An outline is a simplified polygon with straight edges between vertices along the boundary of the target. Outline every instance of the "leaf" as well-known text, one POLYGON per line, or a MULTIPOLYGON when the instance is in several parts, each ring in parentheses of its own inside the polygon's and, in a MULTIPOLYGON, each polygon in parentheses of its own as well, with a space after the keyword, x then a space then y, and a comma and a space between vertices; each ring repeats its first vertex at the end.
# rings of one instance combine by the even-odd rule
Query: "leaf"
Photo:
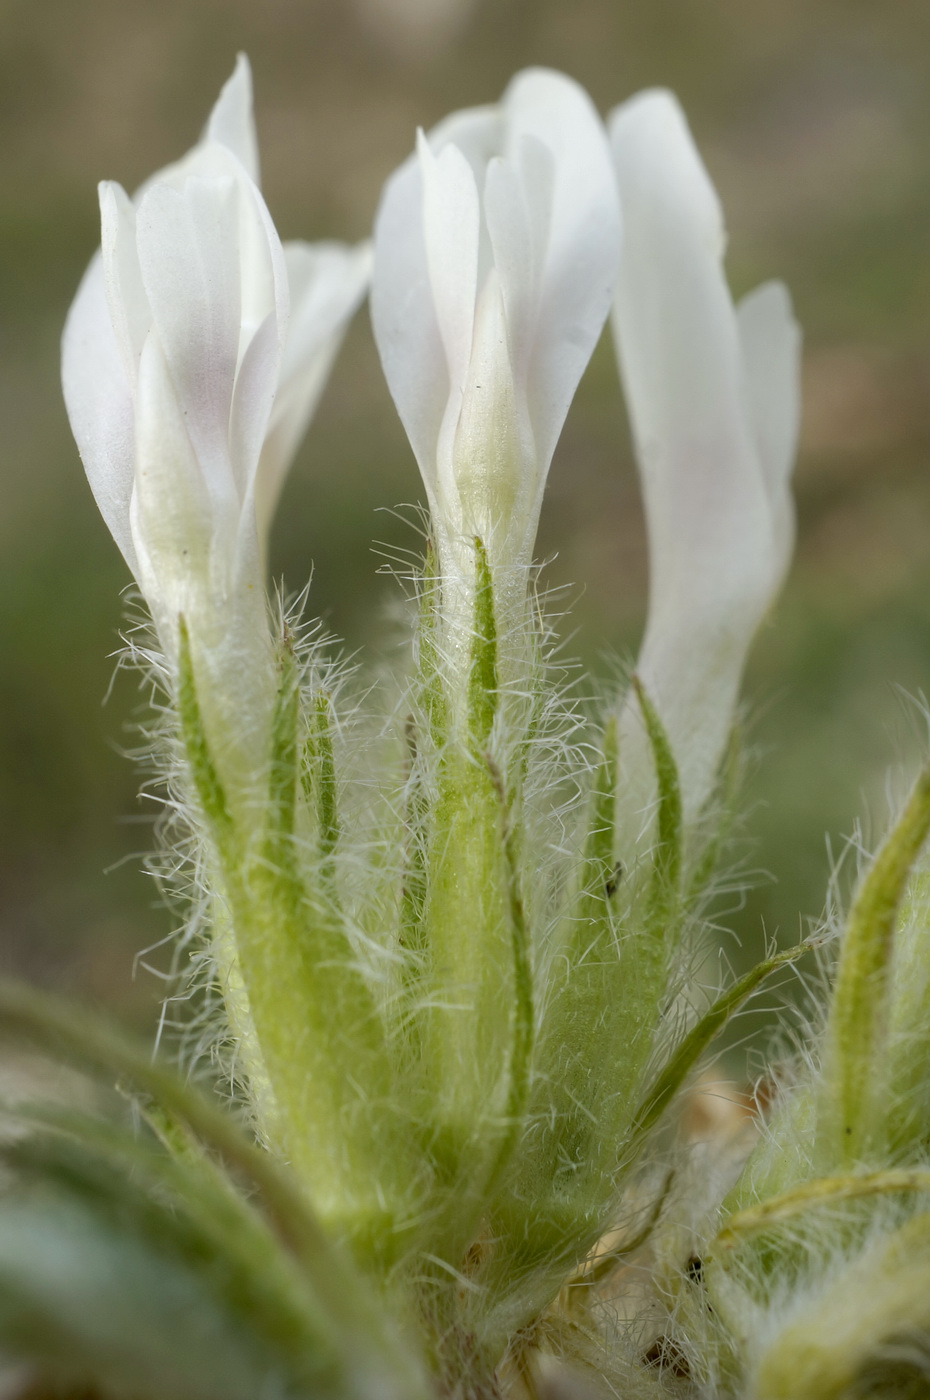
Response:
POLYGON ((505 1113, 506 1131, 484 1190, 487 1197, 492 1193, 512 1155, 524 1128, 529 1097, 536 1024, 534 982, 532 962, 532 942, 521 884, 512 812, 507 796, 502 774, 488 754, 487 763, 500 804, 501 842, 503 850, 513 961, 513 981, 514 997, 508 1095, 505 1113))
POLYGON ((851 1164, 865 1153, 884 1113, 881 1091, 885 1068, 890 974, 895 928, 899 909, 910 873, 930 830, 930 764, 919 776, 903 813, 866 874, 855 897, 845 929, 826 1031, 824 1100, 824 1121, 833 1123, 836 1134, 835 1152, 841 1162, 851 1164))
POLYGON ((270 863, 296 876, 293 845, 296 813, 298 761, 297 733, 300 699, 299 673, 291 646, 286 637, 281 649, 281 675, 273 713, 271 731, 271 758, 269 769, 268 831, 266 841, 266 856, 270 863))
POLYGON ((659 796, 658 817, 658 839, 655 856, 654 876, 656 889, 677 889, 680 877, 682 848, 682 802, 677 764, 667 735, 659 715, 638 676, 633 675, 632 684, 639 702, 652 752, 659 796))
POLYGON ((333 741, 333 712, 331 699, 325 691, 318 691, 314 697, 310 733, 304 746, 303 786, 308 802, 316 811, 319 834, 320 853, 325 860, 331 856, 339 837, 339 824, 333 741))
POLYGON ((475 616, 471 653, 471 666, 469 678, 468 705, 471 732, 473 741, 481 750, 490 738, 499 700, 498 683, 498 644, 493 581, 486 548, 481 539, 476 536, 474 543, 476 554, 475 616))
POLYGON ((646 1091, 632 1119, 630 1138, 630 1155, 634 1155, 680 1089, 704 1052, 727 1023, 766 978, 779 968, 792 963, 819 946, 818 940, 810 940, 762 961, 721 994, 679 1044, 646 1091))
POLYGON ((616 793, 618 769, 618 730, 616 718, 611 716, 606 725, 603 740, 601 761, 596 771, 591 806, 591 816, 586 844, 585 859, 586 868, 585 891, 588 903, 594 902, 594 909, 588 912, 592 917, 603 916, 605 901, 610 899, 615 890, 617 879, 623 875, 614 864, 616 793))
POLYGON ((211 755, 198 699, 189 632, 185 618, 181 615, 179 622, 177 704, 184 747, 200 805, 211 827, 227 872, 236 868, 238 838, 225 790, 211 755))
POLYGON ((379 1400, 417 1400, 428 1393, 418 1364, 395 1333, 392 1322, 348 1259, 326 1238, 302 1194, 273 1158, 246 1139, 233 1120, 171 1073, 155 1063, 130 1040, 89 1015, 53 997, 14 983, 0 980, 0 1025, 66 1051, 67 1056, 127 1078, 143 1089, 257 1192, 257 1199, 274 1232, 298 1264, 313 1301, 318 1306, 347 1375, 353 1376, 352 1400, 372 1394, 379 1400))
POLYGON ((300 1287, 290 1297, 277 1288, 273 1269, 262 1270, 224 1249, 178 1197, 149 1194, 141 1167, 145 1153, 137 1154, 136 1171, 130 1175, 62 1135, 43 1133, 16 1143, 4 1153, 19 1181, 0 1198, 0 1344, 5 1352, 68 1380, 89 1382, 132 1396, 248 1399, 272 1386, 281 1394, 355 1398, 335 1337, 294 1303, 300 1287))
POLYGON ((910 1192, 930 1193, 930 1171, 923 1169, 888 1169, 869 1173, 851 1173, 812 1180, 732 1215, 711 1244, 711 1248, 729 1250, 742 1241, 820 1205, 829 1205, 870 1196, 910 1192))
POLYGON ((419 581, 419 614, 416 638, 417 676, 419 695, 433 741, 439 751, 443 748, 448 729, 448 707, 442 677, 438 637, 441 618, 441 584, 437 574, 438 565, 434 545, 429 541, 419 581))

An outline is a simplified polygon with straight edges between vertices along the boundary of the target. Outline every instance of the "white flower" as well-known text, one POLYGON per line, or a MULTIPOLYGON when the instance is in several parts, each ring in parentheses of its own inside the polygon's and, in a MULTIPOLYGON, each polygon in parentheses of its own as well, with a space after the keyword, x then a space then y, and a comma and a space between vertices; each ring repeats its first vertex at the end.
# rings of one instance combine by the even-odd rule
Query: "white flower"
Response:
MULTIPOLYGON (((722 267, 725 238, 721 208, 676 99, 669 93, 651 90, 618 107, 608 122, 624 217, 624 241, 613 323, 643 488, 650 550, 650 595, 648 619, 637 670, 662 719, 679 766, 685 813, 695 815, 712 787, 732 722, 745 658, 754 635, 783 580, 794 540, 790 478, 798 437, 800 336, 785 288, 774 282, 760 287, 734 308, 722 267)), ((629 701, 623 720, 624 807, 648 806, 652 790, 650 765, 636 703, 629 701)))
POLYGON ((618 259, 620 228, 617 198, 604 127, 585 93, 567 77, 541 69, 516 75, 499 105, 455 113, 418 142, 417 152, 388 181, 376 222, 372 304, 374 330, 388 384, 417 458, 428 495, 443 569, 458 570, 459 547, 477 534, 488 544, 492 560, 523 564, 531 555, 546 476, 572 397, 608 314, 618 259))
POLYGON ((216 103, 201 142, 182 160, 153 176, 131 200, 117 183, 101 184, 102 249, 90 264, 70 312, 63 337, 63 386, 71 425, 98 505, 153 611, 165 644, 170 645, 178 614, 221 630, 246 595, 263 600, 263 556, 273 506, 348 319, 360 300, 367 280, 369 252, 333 246, 281 245, 261 195, 248 63, 242 56, 216 103))

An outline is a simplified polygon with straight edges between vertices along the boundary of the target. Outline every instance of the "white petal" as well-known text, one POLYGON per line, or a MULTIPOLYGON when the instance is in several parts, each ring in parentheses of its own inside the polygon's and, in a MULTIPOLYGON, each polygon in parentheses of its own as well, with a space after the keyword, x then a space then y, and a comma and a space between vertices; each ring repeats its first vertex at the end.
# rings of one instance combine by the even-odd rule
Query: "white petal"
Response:
POLYGON ((500 106, 488 104, 451 113, 428 132, 429 147, 437 154, 450 145, 454 145, 465 157, 472 169, 477 187, 481 189, 488 163, 504 149, 504 119, 500 106))
MULTIPOLYGON (((250 154, 248 142, 236 141, 230 121, 224 121, 214 137, 212 117, 199 141, 181 157, 155 172, 142 183, 132 196, 134 205, 138 209, 145 195, 157 185, 167 184, 178 190, 182 189, 187 179, 194 177, 209 179, 227 176, 237 182, 247 182, 257 189, 259 184, 252 175, 256 163, 250 154)), ((237 72, 229 82, 237 84, 237 72)))
POLYGON ((650 612, 638 669, 667 728, 680 770, 687 812, 697 811, 710 789, 729 730, 746 653, 779 578, 772 506, 749 416, 737 321, 722 269, 723 231, 719 205, 678 105, 670 94, 652 91, 619 108, 610 121, 626 233, 613 323, 642 479, 650 547, 650 612))
MULTIPOLYGON (((386 183, 376 219, 371 304, 372 325, 388 386, 418 462, 431 502, 435 503, 437 445, 450 401, 450 379, 445 347, 434 300, 424 221, 424 187, 421 157, 415 152, 386 183)), ((475 190, 483 189, 486 165, 500 145, 501 118, 496 108, 478 108, 452 114, 429 133, 427 159, 432 155, 434 164, 451 145, 471 168, 475 190)), ((477 267, 474 263, 473 240, 469 254, 468 280, 476 292, 483 285, 490 263, 490 244, 480 217, 477 229, 477 267)), ((461 302, 453 269, 449 278, 453 318, 461 302)), ((469 198, 461 160, 452 168, 469 198)), ((469 362, 459 347, 455 360, 460 369, 469 362)), ((449 418, 453 435, 457 412, 454 408, 449 418)), ((475 227, 471 223, 468 238, 474 239, 475 227)), ((464 341, 460 326, 456 346, 464 341)), ((442 267, 435 267, 441 283, 442 267)))
POLYGON ((478 285, 478 260, 481 214, 474 174, 467 160, 455 146, 446 146, 437 157, 421 132, 417 137, 423 189, 423 223, 427 262, 436 316, 445 351, 451 393, 461 394, 471 354, 478 285))
POLYGON ((549 238, 554 178, 554 162, 551 152, 533 137, 524 136, 513 161, 498 157, 489 163, 485 180, 485 216, 505 307, 512 364, 521 392, 525 392, 538 322, 544 264, 549 238))
POLYGON ((551 153, 551 210, 540 283, 541 297, 527 383, 529 408, 543 476, 548 468, 570 404, 609 313, 616 278, 621 239, 620 216, 610 152, 603 124, 584 90, 571 79, 549 70, 527 70, 514 78, 503 98, 508 158, 520 161, 529 197, 542 178, 542 170, 528 170, 524 137, 532 137, 551 153))
POLYGON ((151 323, 151 314, 141 275, 136 242, 136 218, 134 206, 121 186, 113 182, 102 182, 99 188, 101 219, 101 250, 109 313, 130 385, 135 385, 142 348, 151 323))
POLYGON ((260 185, 260 169, 258 144, 253 115, 253 90, 251 69, 247 56, 240 52, 233 73, 224 86, 209 118, 203 140, 220 143, 234 153, 256 185, 260 185))
POLYGON ((62 383, 69 420, 93 494, 103 517, 131 570, 138 577, 138 564, 130 530, 129 514, 134 472, 134 437, 132 392, 108 311, 101 255, 97 254, 89 265, 67 317, 62 340, 62 383))
POLYGON ((372 253, 371 244, 365 243, 353 247, 335 242, 316 243, 290 242, 283 246, 292 306, 282 369, 282 385, 301 371, 307 361, 341 332, 362 301, 371 277, 372 253))
POLYGON ((347 326, 364 295, 370 277, 371 251, 368 244, 353 248, 334 243, 309 244, 291 243, 284 246, 291 300, 291 312, 278 389, 258 472, 255 501, 260 539, 266 539, 272 516, 291 462, 313 414, 347 326))
POLYGON ((527 515, 526 499, 535 497, 534 472, 528 473, 520 442, 503 298, 497 271, 490 270, 477 307, 473 350, 466 376, 462 402, 448 465, 440 458, 440 494, 445 503, 445 516, 453 522, 456 532, 469 538, 477 534, 490 546, 508 538, 514 528, 520 529, 527 515))
POLYGON ((779 575, 787 568, 794 540, 794 507, 790 483, 799 438, 801 405, 801 332, 793 314, 790 295, 781 282, 768 282, 744 297, 737 307, 737 321, 742 350, 745 386, 762 469, 772 508, 779 575))
POLYGON ((228 438, 230 413, 239 357, 241 291, 240 282, 238 189, 232 178, 215 179, 189 178, 180 191, 160 183, 146 193, 138 210, 138 247, 143 279, 164 355, 198 460, 218 493, 232 485, 228 438))
MULTIPOLYGON (((464 110, 449 115, 430 130, 427 137, 429 148, 437 157, 449 147, 454 147, 471 168, 476 190, 480 193, 484 191, 487 171, 491 162, 502 153, 505 145, 505 126, 503 112, 499 106, 483 106, 464 110)), ((491 245, 485 220, 479 217, 476 289, 483 288, 493 261, 491 245)))
POLYGON ((257 186, 239 170, 238 175, 239 247, 242 331, 240 342, 240 356, 254 332, 269 314, 274 314, 278 328, 280 345, 283 354, 289 310, 288 275, 281 242, 264 200, 257 186))
POLYGON ((269 428, 278 389, 286 340, 290 305, 287 266, 282 245, 257 187, 249 181, 239 182, 239 235, 241 318, 238 370, 230 420, 230 456, 240 500, 252 509, 264 439, 269 428))
MULTIPOLYGON (((525 518, 508 533, 531 542, 542 485, 573 394, 608 314, 619 253, 619 207, 606 132, 587 96, 571 79, 538 69, 517 76, 498 107, 473 109, 452 115, 421 140, 418 167, 409 162, 388 182, 377 221, 372 310, 375 333, 389 385, 420 465, 435 510, 438 468, 447 475, 456 460, 463 387, 473 391, 477 301, 492 284, 504 310, 507 392, 512 411, 506 454, 489 444, 487 458, 510 459, 515 441, 526 479, 515 494, 512 481, 499 495, 519 497, 525 518)), ((479 420, 500 426, 500 413, 482 413, 477 398, 469 410, 468 440, 479 420)), ((447 509, 454 510, 453 482, 444 480, 442 490, 447 509)))
POLYGON ((256 477, 277 390, 281 348, 276 317, 271 312, 251 338, 239 367, 231 409, 229 428, 229 454, 238 500, 244 505, 253 501, 256 477))
POLYGON ((136 419, 136 482, 132 505, 132 531, 140 563, 140 583, 160 625, 166 619, 173 629, 178 613, 187 611, 187 600, 192 591, 199 591, 214 571, 214 540, 234 540, 236 523, 227 501, 225 513, 208 488, 187 428, 185 411, 178 397, 171 371, 155 330, 146 341, 140 361, 136 419))
POLYGON ((387 181, 377 213, 374 236, 374 263, 370 306, 374 334, 388 386, 429 492, 435 480, 435 457, 440 428, 449 393, 448 369, 433 300, 423 227, 423 191, 420 164, 414 154, 387 181))

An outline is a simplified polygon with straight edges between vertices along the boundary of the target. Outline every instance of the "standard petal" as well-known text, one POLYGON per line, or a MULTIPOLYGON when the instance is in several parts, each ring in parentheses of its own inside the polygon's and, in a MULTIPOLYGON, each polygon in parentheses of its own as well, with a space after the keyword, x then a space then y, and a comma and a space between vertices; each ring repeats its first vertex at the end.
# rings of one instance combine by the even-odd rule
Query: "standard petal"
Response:
POLYGON ((283 354, 289 311, 288 273, 280 239, 264 200, 257 186, 246 176, 230 157, 229 166, 234 165, 238 195, 239 228, 238 237, 240 279, 241 357, 252 335, 270 313, 274 315, 278 329, 280 347, 283 354))
POLYGON ((280 492, 296 451, 313 414, 347 326, 364 295, 370 277, 371 249, 367 244, 354 248, 334 243, 309 244, 289 243, 284 248, 291 298, 291 311, 278 389, 261 458, 256 486, 255 502, 260 538, 266 539, 280 492))
MULTIPOLYGON (((430 130, 427 138, 430 150, 438 157, 447 147, 452 146, 464 157, 472 171, 477 191, 483 192, 489 164, 502 153, 505 143, 505 123, 501 107, 488 105, 463 110, 449 115, 430 130)), ((479 219, 478 254, 476 285, 478 289, 483 287, 493 261, 490 241, 485 219, 479 219)))
POLYGON ((283 245, 291 300, 291 311, 282 369, 282 386, 301 371, 304 365, 341 332, 362 301, 371 278, 372 250, 368 242, 353 247, 331 241, 314 244, 291 242, 283 245))
POLYGON ((238 185, 240 298, 241 316, 237 373, 229 424, 230 458, 240 502, 253 502, 263 442, 269 427, 281 373, 289 315, 288 273, 283 249, 262 197, 253 182, 244 180, 238 185))
POLYGON ((620 214, 610 152, 604 127, 588 96, 576 82, 554 71, 535 69, 516 75, 503 98, 506 134, 506 155, 520 164, 528 199, 537 205, 532 223, 539 228, 539 199, 545 174, 538 161, 527 162, 525 138, 531 137, 551 154, 551 203, 540 278, 541 297, 527 376, 528 401, 541 470, 545 476, 577 385, 593 351, 610 310, 621 243, 620 214))
POLYGON ((89 265, 67 317, 62 340, 62 383, 69 420, 94 497, 105 521, 133 573, 138 577, 138 563, 131 535, 129 516, 134 474, 134 427, 132 391, 108 311, 101 255, 97 254, 89 265))
POLYGON ((228 437, 231 404, 239 360, 241 303, 238 190, 235 181, 225 177, 211 180, 191 177, 179 191, 167 185, 155 185, 143 198, 138 213, 138 244, 141 269, 153 319, 198 460, 216 492, 221 492, 232 484, 228 437))
POLYGON ((485 179, 484 194, 485 217, 506 311, 509 344, 514 375, 521 389, 525 391, 538 323, 544 262, 549 238, 554 170, 553 154, 534 137, 523 136, 514 160, 497 157, 489 163, 485 179))
POLYGON ((151 323, 151 314, 142 279, 137 250, 135 208, 122 187, 114 182, 102 182, 99 188, 101 219, 101 250, 107 299, 110 317, 130 385, 135 385, 142 348, 151 323))
POLYGON ((461 395, 471 355, 478 285, 478 261, 481 219, 478 191, 471 166, 456 146, 448 145, 435 157, 426 138, 420 131, 417 148, 422 177, 424 239, 434 306, 446 357, 451 395, 461 395))
POLYGON ((141 355, 136 410, 136 473, 131 515, 133 538, 140 564, 140 583, 148 599, 165 615, 158 622, 167 621, 173 630, 178 612, 186 611, 189 594, 202 592, 203 582, 215 573, 214 541, 235 539, 235 508, 232 502, 218 503, 207 487, 187 426, 186 415, 157 332, 151 332, 141 355))
POLYGON ((256 185, 260 185, 259 150, 253 112, 253 89, 251 68, 247 56, 240 52, 233 73, 224 85, 209 118, 204 134, 204 141, 216 142, 226 147, 234 153, 256 185))
MULTIPOLYGON (((653 91, 621 107, 610 122, 626 233, 613 324, 642 479, 650 549, 650 606, 638 670, 666 726, 680 769, 686 809, 693 814, 708 795, 729 730, 746 652, 772 595, 777 573, 772 509, 748 412, 736 318, 722 269, 723 231, 719 205, 677 103, 670 94, 653 91)), ((637 765, 628 745, 627 774, 637 765)))
POLYGON ((435 455, 440 428, 449 395, 449 382, 444 349, 432 295, 423 226, 423 187, 419 162, 414 154, 394 173, 385 186, 375 223, 371 313, 374 334, 388 386, 429 492, 435 481, 435 455))
POLYGON ((801 362, 802 332, 794 317, 788 289, 780 282, 768 282, 744 297, 737 307, 737 320, 742 353, 746 391, 764 479, 772 507, 779 576, 787 567, 794 541, 794 506, 790 483, 799 438, 801 405, 801 362))
POLYGON ((481 189, 488 162, 502 151, 504 142, 504 119, 500 106, 485 105, 451 113, 428 132, 429 147, 437 154, 449 145, 454 145, 465 157, 472 169, 477 187, 481 189))
POLYGON ((236 491, 240 504, 253 499, 256 475, 277 389, 280 358, 280 347, 276 317, 270 312, 248 344, 238 371, 229 424, 229 451, 236 491))

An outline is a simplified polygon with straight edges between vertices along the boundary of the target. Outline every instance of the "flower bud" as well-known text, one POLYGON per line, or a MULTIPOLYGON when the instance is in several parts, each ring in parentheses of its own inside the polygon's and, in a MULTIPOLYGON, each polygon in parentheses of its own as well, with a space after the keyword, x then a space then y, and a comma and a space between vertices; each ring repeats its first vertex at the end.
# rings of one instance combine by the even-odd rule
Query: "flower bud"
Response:
POLYGON ((217 645, 240 613, 261 630, 264 605, 263 561, 274 504, 348 318, 362 295, 367 278, 368 250, 294 244, 283 249, 258 188, 258 162, 248 62, 241 56, 216 105, 200 142, 181 161, 153 176, 131 200, 117 183, 100 185, 102 248, 92 260, 70 312, 63 339, 63 386, 71 425, 97 502, 153 613, 164 645, 174 651, 178 615, 186 615, 193 640, 217 645))
POLYGON ((430 504, 441 568, 447 575, 466 571, 475 535, 487 544, 491 564, 526 565, 531 557, 546 476, 570 403, 609 310, 619 248, 619 209, 604 129, 586 94, 571 79, 547 70, 527 70, 513 79, 499 105, 456 113, 418 141, 416 153, 388 180, 376 223, 372 305, 374 329, 389 386, 420 466, 430 504))

